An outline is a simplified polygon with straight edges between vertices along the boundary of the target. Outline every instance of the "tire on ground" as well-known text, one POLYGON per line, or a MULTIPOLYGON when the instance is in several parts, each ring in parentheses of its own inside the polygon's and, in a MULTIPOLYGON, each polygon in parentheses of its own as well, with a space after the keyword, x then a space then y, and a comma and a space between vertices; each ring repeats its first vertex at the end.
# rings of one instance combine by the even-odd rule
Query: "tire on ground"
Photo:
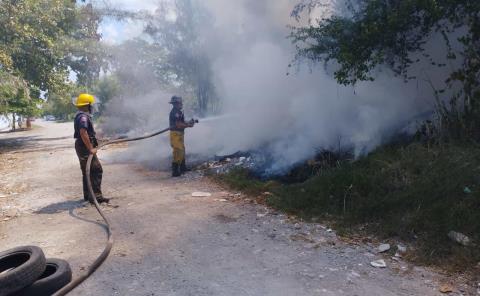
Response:
POLYGON ((4 296, 8 295, 34 283, 39 276, 44 272, 46 265, 45 266, 46 260, 43 252, 39 247, 31 246, 24 246, 11 249, 0 253, 0 296, 4 296))
POLYGON ((59 259, 46 259, 46 268, 43 274, 33 284, 14 294, 14 296, 49 296, 53 294, 65 286, 71 281, 72 277, 72 272, 69 264, 67 261, 59 259))

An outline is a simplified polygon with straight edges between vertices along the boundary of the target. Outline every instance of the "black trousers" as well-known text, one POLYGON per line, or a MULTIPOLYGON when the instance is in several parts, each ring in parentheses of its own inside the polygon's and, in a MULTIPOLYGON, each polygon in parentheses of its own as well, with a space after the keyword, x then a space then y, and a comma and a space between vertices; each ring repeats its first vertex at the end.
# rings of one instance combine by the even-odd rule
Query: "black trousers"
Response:
MULTIPOLYGON (((75 143, 75 148, 79 161, 83 179, 83 195, 85 200, 88 201, 89 199, 89 195, 87 183, 86 167, 88 158, 90 153, 86 147, 81 139, 77 139, 75 143)), ((90 171, 93 191, 94 191, 96 198, 103 197, 101 186, 103 171, 102 167, 96 155, 95 155, 92 160, 90 171)))

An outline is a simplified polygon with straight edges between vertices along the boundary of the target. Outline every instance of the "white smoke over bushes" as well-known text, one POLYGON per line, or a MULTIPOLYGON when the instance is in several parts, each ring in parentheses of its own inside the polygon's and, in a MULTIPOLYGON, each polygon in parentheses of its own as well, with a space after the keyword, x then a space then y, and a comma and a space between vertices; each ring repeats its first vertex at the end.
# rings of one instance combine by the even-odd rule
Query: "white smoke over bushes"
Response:
MULTIPOLYGON (((295 164, 313 156, 318 148, 353 147, 358 156, 372 150, 386 140, 419 114, 432 109, 432 91, 426 83, 413 82, 406 84, 387 70, 379 73, 378 78, 374 83, 360 83, 355 88, 339 86, 328 72, 320 66, 311 71, 306 67, 287 75, 288 67, 295 54, 295 48, 286 37, 290 33, 286 25, 294 23, 289 14, 298 0, 242 0, 236 1, 204 0, 198 2, 204 5, 214 19, 214 27, 201 32, 205 47, 197 49, 207 53, 211 60, 216 90, 222 101, 223 113, 229 115, 215 120, 208 120, 186 131, 187 153, 208 157, 233 153, 240 150, 262 150, 274 159, 267 171, 275 173, 281 172, 295 164)), ((107 108, 112 116, 107 117, 106 124, 121 131, 127 129, 130 135, 162 129, 168 125, 169 101, 171 94, 160 90, 151 90, 147 94, 139 93, 133 98, 113 100, 107 108), (127 121, 123 115, 126 109, 128 114, 127 121)), ((169 161, 170 149, 167 135, 134 145, 122 158, 148 163, 153 167, 166 167, 169 161)))

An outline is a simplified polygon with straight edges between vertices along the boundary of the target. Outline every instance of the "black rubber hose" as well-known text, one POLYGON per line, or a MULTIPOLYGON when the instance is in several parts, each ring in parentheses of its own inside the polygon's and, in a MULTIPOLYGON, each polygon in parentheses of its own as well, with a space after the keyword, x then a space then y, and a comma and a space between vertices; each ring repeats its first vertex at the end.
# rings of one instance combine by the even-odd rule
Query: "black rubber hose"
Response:
MULTIPOLYGON (((67 285, 60 290, 56 292, 53 296, 61 296, 66 295, 78 286, 88 278, 92 274, 98 269, 107 258, 113 246, 114 241, 112 232, 110 222, 106 215, 102 211, 94 193, 90 176, 91 163, 93 158, 93 154, 90 154, 88 158, 86 167, 87 181, 88 189, 90 197, 94 201, 94 205, 100 215, 103 219, 105 223, 107 231, 107 244, 102 252, 87 270, 86 272, 75 279, 67 285)), ((97 148, 100 149, 109 145, 122 143, 142 140, 146 139, 151 138, 164 133, 170 130, 170 128, 167 128, 158 132, 145 136, 134 138, 129 138, 125 139, 113 140, 102 144, 97 148)))

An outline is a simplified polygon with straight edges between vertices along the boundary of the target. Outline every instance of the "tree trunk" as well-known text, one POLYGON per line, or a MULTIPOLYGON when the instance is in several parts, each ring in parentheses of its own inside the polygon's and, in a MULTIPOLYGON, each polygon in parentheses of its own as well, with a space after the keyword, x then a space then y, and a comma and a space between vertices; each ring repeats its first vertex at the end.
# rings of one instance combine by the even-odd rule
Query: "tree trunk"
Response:
POLYGON ((27 129, 31 129, 31 122, 30 117, 27 117, 26 126, 27 124, 27 129))
POLYGON ((15 131, 16 129, 15 125, 16 121, 16 118, 15 113, 12 113, 12 119, 13 117, 12 124, 12 130, 15 131))

